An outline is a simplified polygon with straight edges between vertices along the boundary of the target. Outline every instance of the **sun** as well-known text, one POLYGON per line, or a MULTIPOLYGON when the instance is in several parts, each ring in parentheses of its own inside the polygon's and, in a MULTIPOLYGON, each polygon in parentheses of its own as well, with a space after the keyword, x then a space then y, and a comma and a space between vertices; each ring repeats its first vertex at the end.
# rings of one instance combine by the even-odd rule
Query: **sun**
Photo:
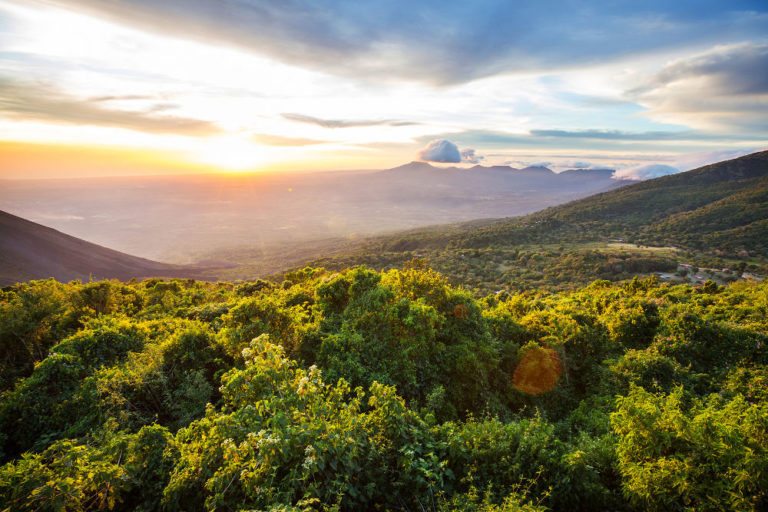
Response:
POLYGON ((212 138, 200 143, 200 147, 194 150, 195 159, 203 163, 232 172, 247 172, 262 166, 265 162, 265 157, 263 147, 245 138, 232 136, 212 138))

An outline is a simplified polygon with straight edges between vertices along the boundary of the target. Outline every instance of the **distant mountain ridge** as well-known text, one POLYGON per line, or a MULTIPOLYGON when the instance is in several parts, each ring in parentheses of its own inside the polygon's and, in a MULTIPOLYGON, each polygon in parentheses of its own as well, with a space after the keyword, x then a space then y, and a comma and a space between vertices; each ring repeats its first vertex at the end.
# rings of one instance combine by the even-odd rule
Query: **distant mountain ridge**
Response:
POLYGON ((641 243, 673 243, 703 249, 715 244, 721 250, 752 250, 768 256, 768 151, 764 151, 705 166, 690 171, 649 180, 554 207, 535 214, 536 218, 571 225, 576 224, 605 234, 622 232, 628 237, 637 239, 641 243))
POLYGON ((645 244, 674 244, 701 250, 716 250, 730 252, 746 251, 768 256, 768 151, 764 151, 709 165, 689 171, 636 183, 543 210, 527 216, 505 220, 493 226, 476 229, 470 237, 490 239, 497 235, 502 238, 514 235, 530 239, 619 237, 645 244))
MULTIPOLYGON (((310 266, 323 266, 333 269, 362 264, 381 269, 401 265, 414 257, 425 257, 435 268, 459 282, 474 280, 476 285, 499 286, 507 280, 547 281, 547 277, 535 277, 546 269, 556 269, 559 274, 549 281, 564 284, 576 266, 580 264, 582 280, 591 276, 612 274, 604 269, 613 256, 594 253, 594 247, 607 247, 614 242, 628 242, 640 247, 671 247, 671 251, 688 250, 715 263, 718 258, 726 258, 759 268, 768 261, 768 150, 681 173, 631 184, 519 217, 476 220, 472 222, 437 225, 369 238, 356 247, 307 262, 310 266), (529 264, 527 258, 534 254, 550 263, 544 265, 529 264), (603 270, 591 274, 590 268, 603 270)), ((662 268, 672 264, 662 258, 635 253, 635 268, 662 268)), ((616 256, 615 268, 633 268, 630 263, 616 256)), ((578 176, 583 170, 574 170, 565 176, 578 176)))
POLYGON ((197 269, 161 263, 129 255, 85 241, 7 213, 0 210, 0 285, 5 286, 16 282, 53 277, 60 281, 114 278, 122 280, 150 277, 190 277, 202 275, 197 269))
POLYGON ((566 176, 570 175, 611 177, 616 173, 614 169, 601 168, 595 169, 570 169, 558 173, 545 166, 530 166, 522 168, 518 168, 507 165, 501 165, 485 166, 478 164, 468 168, 453 167, 437 167, 423 161, 413 161, 406 164, 390 169, 384 170, 378 172, 385 173, 392 172, 436 170, 436 171, 493 172, 526 173, 535 173, 537 172, 549 175, 566 176))
MULTIPOLYGON (((62 280, 114 277, 120 279, 155 276, 212 279, 252 278, 279 271, 319 257, 324 259, 311 262, 333 268, 365 263, 381 267, 399 264, 414 256, 440 255, 442 270, 463 268, 463 251, 479 249, 514 253, 517 247, 619 239, 646 245, 672 245, 731 256, 768 257, 768 150, 678 174, 631 184, 524 216, 499 219, 487 218, 464 223, 442 224, 364 238, 329 238, 314 242, 296 241, 280 246, 248 248, 245 244, 237 253, 208 253, 220 263, 217 268, 169 265, 129 255, 87 242, 0 211, 0 284, 52 276, 62 280)), ((339 196, 361 190, 357 183, 365 181, 367 193, 388 194, 424 204, 431 202, 430 187, 444 186, 439 197, 452 199, 454 205, 461 201, 461 185, 466 176, 481 172, 489 177, 486 186, 491 187, 496 176, 525 170, 489 168, 475 169, 437 168, 422 162, 415 162, 398 168, 355 176, 353 182, 339 181, 336 186, 349 188, 335 191, 339 196), (414 190, 407 187, 414 174, 422 174, 421 186, 414 190), (410 179, 390 180, 386 174, 409 173, 410 179)), ((613 187, 612 171, 575 169, 546 178, 579 182, 579 176, 602 176, 601 184, 613 187)), ((366 208, 368 197, 362 196, 358 198, 366 208)))
POLYGON ((341 237, 361 237, 430 225, 527 214, 607 189, 627 185, 605 173, 584 174, 580 177, 555 173, 545 168, 514 169, 509 167, 463 169, 434 167, 422 161, 386 170, 303 173, 271 173, 230 176, 211 175, 65 180, 9 180, 0 182, 0 209, 106 247, 151 259, 183 263, 208 259, 202 252, 226 248, 279 246, 283 244, 341 237))
POLYGON ((580 178, 586 176, 601 176, 606 178, 610 178, 614 176, 616 170, 604 168, 597 168, 595 169, 572 169, 563 171, 558 174, 562 177, 569 177, 580 178))

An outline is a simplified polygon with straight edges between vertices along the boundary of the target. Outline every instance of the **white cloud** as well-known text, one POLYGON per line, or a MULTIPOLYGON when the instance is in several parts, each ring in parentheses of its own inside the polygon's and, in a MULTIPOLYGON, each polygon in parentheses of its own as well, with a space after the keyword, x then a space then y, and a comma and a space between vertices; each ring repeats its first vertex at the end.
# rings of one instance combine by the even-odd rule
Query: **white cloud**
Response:
POLYGON ((630 167, 616 171, 614 175, 614 179, 631 180, 643 180, 656 178, 672 174, 680 173, 680 169, 666 164, 649 164, 647 165, 643 165, 630 167))
POLYGON ((706 52, 672 62, 664 67, 643 83, 627 92, 627 97, 650 109, 647 115, 658 121, 683 125, 704 130, 725 130, 727 134, 735 129, 764 131, 768 126, 768 44, 741 43, 733 45, 717 46, 706 52))
POLYGON ((462 161, 462 157, 456 145, 449 141, 444 139, 430 141, 426 147, 419 151, 418 158, 423 161, 443 163, 458 163, 462 161))
POLYGON ((515 168, 540 167, 550 167, 554 165, 554 163, 550 161, 532 161, 512 160, 504 161, 504 165, 508 165, 515 168))
POLYGON ((680 156, 673 159, 667 164, 654 163, 627 167, 619 170, 615 173, 614 178, 619 179, 645 180, 692 170, 711 164, 725 161, 740 157, 761 150, 757 148, 752 149, 730 150, 691 153, 680 156))
POLYGON ((467 163, 477 164, 481 160, 482 160, 486 157, 479 155, 476 154, 476 150, 471 148, 463 148, 460 152, 462 162, 467 163))
POLYGON ((694 169, 714 163, 737 158, 751 153, 757 151, 757 149, 748 149, 744 150, 729 150, 705 152, 689 154, 677 158, 673 161, 673 165, 683 171, 694 169))
POLYGON ((70 214, 55 214, 32 214, 31 216, 44 221, 80 221, 85 219, 84 217, 76 215, 70 214))
POLYGON ((729 41, 735 33, 746 39, 764 36, 766 23, 765 10, 748 1, 749 9, 739 2, 697 2, 695 8, 671 4, 637 1, 609 3, 572 2, 511 2, 507 0, 478 0, 474 2, 367 2, 363 8, 360 2, 330 2, 249 0, 225 2, 226 9, 216 0, 159 1, 155 0, 57 0, 68 8, 164 34, 242 48, 292 64, 346 75, 457 84, 501 72, 561 68, 704 41, 729 41))

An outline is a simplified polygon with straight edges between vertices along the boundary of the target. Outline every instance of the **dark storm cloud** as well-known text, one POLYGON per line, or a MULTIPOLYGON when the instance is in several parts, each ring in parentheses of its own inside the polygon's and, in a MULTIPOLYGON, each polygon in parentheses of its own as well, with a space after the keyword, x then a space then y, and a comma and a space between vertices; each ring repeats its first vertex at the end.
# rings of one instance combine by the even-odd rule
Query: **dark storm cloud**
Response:
POLYGON ((768 33, 765 2, 747 0, 684 2, 653 0, 610 3, 545 1, 533 2, 511 2, 507 0, 480 0, 473 2, 437 0, 379 2, 288 0, 170 0, 159 2, 152 0, 53 0, 56 4, 165 34, 241 47, 293 64, 344 75, 379 79, 416 80, 437 83, 458 83, 503 72, 577 66, 636 53, 688 44, 750 39, 768 33))

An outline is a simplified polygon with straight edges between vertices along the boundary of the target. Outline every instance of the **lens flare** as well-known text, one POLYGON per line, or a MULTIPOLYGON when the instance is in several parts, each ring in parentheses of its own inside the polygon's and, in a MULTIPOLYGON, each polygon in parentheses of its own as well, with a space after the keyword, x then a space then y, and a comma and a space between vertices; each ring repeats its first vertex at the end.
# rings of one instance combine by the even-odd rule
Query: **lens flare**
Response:
POLYGON ((562 365, 555 351, 551 349, 537 346, 526 350, 513 374, 513 383, 516 389, 528 394, 537 395, 552 390, 559 380, 562 373, 562 365))

